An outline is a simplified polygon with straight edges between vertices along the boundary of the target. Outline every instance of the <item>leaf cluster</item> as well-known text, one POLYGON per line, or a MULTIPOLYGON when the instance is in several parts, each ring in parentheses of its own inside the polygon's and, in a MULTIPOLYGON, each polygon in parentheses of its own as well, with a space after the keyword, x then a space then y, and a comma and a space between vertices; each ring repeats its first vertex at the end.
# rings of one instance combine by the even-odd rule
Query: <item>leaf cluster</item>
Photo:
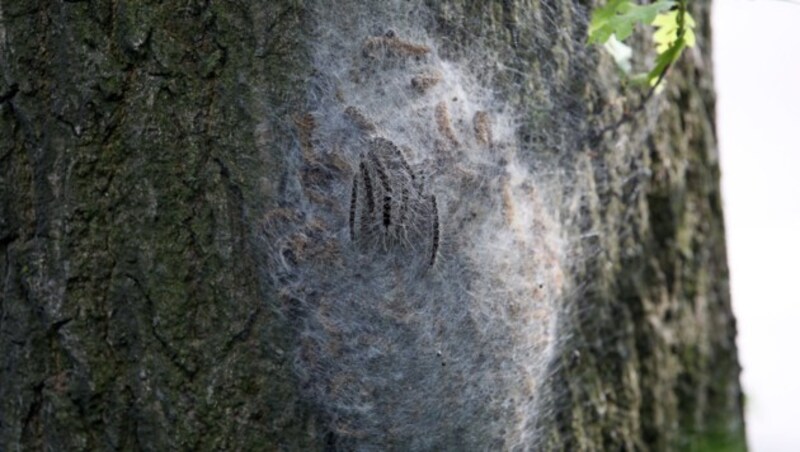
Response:
POLYGON ((695 22, 687 10, 688 0, 657 0, 641 6, 629 0, 609 0, 605 5, 596 9, 593 13, 588 32, 588 40, 590 44, 602 44, 611 54, 622 71, 627 74, 630 72, 630 63, 631 49, 622 42, 632 34, 634 27, 640 24, 650 24, 656 28, 652 36, 658 54, 653 68, 647 72, 630 76, 631 80, 655 88, 662 80, 670 66, 679 58, 685 48, 694 46, 696 41, 694 30, 695 22))
POLYGON ((636 24, 643 23, 647 24, 652 23, 658 14, 668 10, 674 6, 676 2, 671 0, 659 0, 646 5, 638 5, 628 0, 610 0, 605 5, 594 10, 588 32, 590 44, 603 44, 614 34, 617 40, 623 41, 631 35, 636 24))

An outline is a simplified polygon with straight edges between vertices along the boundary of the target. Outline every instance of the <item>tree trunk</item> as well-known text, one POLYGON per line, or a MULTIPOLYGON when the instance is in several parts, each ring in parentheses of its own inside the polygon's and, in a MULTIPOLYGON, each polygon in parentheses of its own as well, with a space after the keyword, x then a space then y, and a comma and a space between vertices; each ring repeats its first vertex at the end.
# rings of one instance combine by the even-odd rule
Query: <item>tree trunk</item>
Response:
MULTIPOLYGON (((210 450, 423 449, 648 450, 744 448, 742 399, 728 284, 716 148, 707 3, 694 1, 698 43, 669 74, 666 89, 620 125, 621 111, 635 109, 640 96, 624 91, 611 61, 585 42, 590 4, 569 0, 405 2, 180 2, 0 0, 0 350, 0 450, 210 450)), ((637 54, 645 55, 649 46, 641 35, 637 54)))

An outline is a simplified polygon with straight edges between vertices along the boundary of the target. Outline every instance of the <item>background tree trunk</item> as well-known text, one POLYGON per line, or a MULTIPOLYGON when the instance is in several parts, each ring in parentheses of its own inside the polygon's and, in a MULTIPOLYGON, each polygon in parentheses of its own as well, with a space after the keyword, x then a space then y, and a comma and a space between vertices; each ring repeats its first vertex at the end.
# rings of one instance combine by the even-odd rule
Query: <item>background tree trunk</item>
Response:
MULTIPOLYGON (((287 149, 297 149, 298 122, 316 95, 308 82, 323 70, 315 63, 327 11, 359 10, 346 2, 182 2, 1 0, 0 5, 0 347, 0 449, 297 450, 350 447, 298 381, 294 351, 298 338, 268 268, 262 224, 265 213, 284 202, 281 181, 291 166, 287 149)), ((477 47, 508 71, 495 73, 493 90, 521 113, 519 141, 572 182, 562 189, 580 203, 569 222, 573 246, 564 268, 569 308, 561 312, 557 352, 541 387, 547 408, 537 419, 537 440, 527 445, 548 450, 653 450, 745 447, 734 321, 730 307, 716 148, 707 3, 693 2, 699 43, 669 75, 667 88, 634 119, 597 137, 596 132, 620 118, 620 105, 637 105, 634 93, 626 96, 610 60, 584 45, 590 4, 566 1, 427 2, 422 28, 437 44, 443 60, 464 60, 477 47)), ((384 30, 418 18, 393 16, 386 8, 384 30)), ((438 442, 439 449, 460 443, 438 442)))

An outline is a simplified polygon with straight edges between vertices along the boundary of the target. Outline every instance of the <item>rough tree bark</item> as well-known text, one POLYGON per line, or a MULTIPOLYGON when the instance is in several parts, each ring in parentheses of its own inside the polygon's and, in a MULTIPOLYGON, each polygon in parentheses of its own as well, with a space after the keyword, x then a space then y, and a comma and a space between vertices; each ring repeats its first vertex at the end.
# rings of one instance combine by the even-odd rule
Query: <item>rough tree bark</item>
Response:
MULTIPOLYGON (((308 99, 306 80, 312 76, 310 7, 299 1, 209 2, 1 0, 0 5, 0 407, 0 450, 311 450, 337 446, 323 419, 301 394, 292 366, 293 332, 277 308, 278 296, 261 269, 258 235, 263 212, 279 202, 277 188, 293 133, 287 125, 308 99)), ((573 134, 572 151, 550 156, 593 191, 582 195, 581 228, 610 232, 583 239, 586 256, 567 270, 582 290, 563 322, 569 332, 547 384, 552 387, 553 411, 543 426, 539 447, 550 450, 657 450, 743 447, 744 432, 734 322, 730 307, 715 138, 708 4, 694 1, 699 45, 672 71, 666 91, 632 121, 597 138, 592 133, 620 117, 612 104, 636 101, 623 95, 611 62, 591 49, 575 49, 585 38, 589 2, 558 0, 475 2, 429 2, 433 19, 425 28, 454 55, 467 46, 484 45, 517 74, 496 82, 518 105, 547 101, 555 108, 570 108, 572 130, 554 130, 552 134, 573 134), (544 81, 560 77, 568 92, 540 92, 544 81)), ((530 118, 542 132, 520 131, 532 145, 550 146, 545 116, 530 118)))

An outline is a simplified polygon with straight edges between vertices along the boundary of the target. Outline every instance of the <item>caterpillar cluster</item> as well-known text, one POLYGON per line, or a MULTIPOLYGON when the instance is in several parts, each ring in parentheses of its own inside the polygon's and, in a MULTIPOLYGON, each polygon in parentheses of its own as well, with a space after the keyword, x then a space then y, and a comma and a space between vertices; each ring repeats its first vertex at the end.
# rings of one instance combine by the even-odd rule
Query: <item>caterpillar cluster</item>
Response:
POLYGON ((319 76, 311 90, 317 94, 308 111, 294 117, 298 143, 283 185, 285 203, 265 215, 263 236, 269 252, 268 272, 282 299, 282 310, 295 327, 297 344, 293 354, 300 389, 321 413, 333 442, 345 449, 487 449, 530 445, 545 375, 554 351, 559 297, 563 289, 561 231, 528 165, 520 157, 511 116, 456 63, 439 58, 436 43, 407 40, 399 31, 353 36, 359 29, 342 27, 342 39, 325 41, 360 44, 320 48, 315 60, 319 76))
MULTIPOLYGON (((435 195, 427 192, 424 182, 417 176, 400 149, 393 142, 381 137, 370 137, 366 144, 366 153, 360 160, 358 169, 353 176, 350 201, 349 228, 351 241, 366 250, 377 249, 384 251, 391 247, 398 247, 402 250, 411 250, 417 255, 422 254, 418 248, 424 243, 429 251, 429 265, 435 265, 439 242, 439 220, 435 195)), ((374 131, 375 127, 354 107, 350 106, 344 110, 362 130, 374 131)))

